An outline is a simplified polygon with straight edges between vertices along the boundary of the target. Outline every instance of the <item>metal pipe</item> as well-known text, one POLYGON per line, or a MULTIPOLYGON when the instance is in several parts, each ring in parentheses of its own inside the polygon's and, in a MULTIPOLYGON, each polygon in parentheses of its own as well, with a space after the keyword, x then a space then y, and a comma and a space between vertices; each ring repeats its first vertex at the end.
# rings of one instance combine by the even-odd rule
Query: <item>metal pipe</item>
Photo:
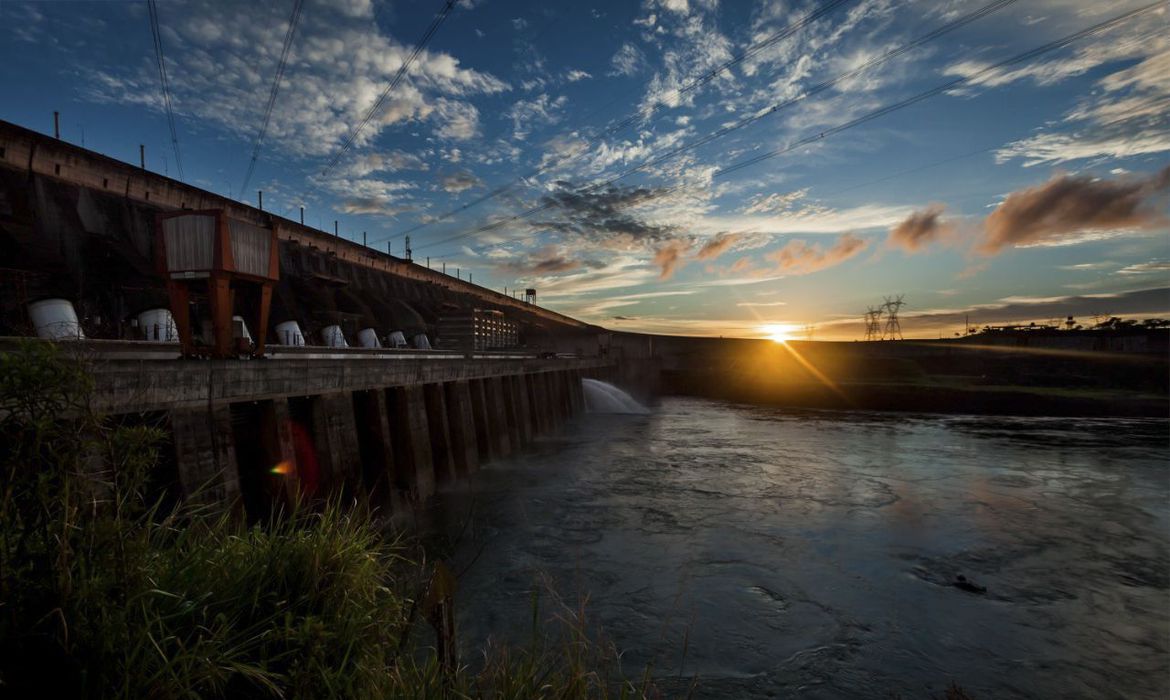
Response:
POLYGON ((59 114, 58 110, 53 112, 54 126, 54 135, 56 139, 60 140, 59 123, 59 114))

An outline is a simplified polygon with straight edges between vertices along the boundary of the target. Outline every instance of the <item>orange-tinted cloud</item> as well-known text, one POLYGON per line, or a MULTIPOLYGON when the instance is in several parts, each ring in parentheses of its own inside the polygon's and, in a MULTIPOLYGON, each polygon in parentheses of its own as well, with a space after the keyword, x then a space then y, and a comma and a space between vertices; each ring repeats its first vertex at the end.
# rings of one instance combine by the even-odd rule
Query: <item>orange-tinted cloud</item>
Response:
POLYGON ((831 267, 841 263, 863 251, 869 244, 868 240, 859 238, 850 233, 845 233, 840 236, 832 247, 826 250, 819 243, 809 244, 802 240, 791 240, 784 247, 763 256, 768 260, 776 263, 778 271, 793 274, 806 274, 831 267))
POLYGON ((1099 180, 1086 176, 1058 175, 1042 185, 1013 192, 986 218, 982 240, 977 249, 985 255, 995 255, 1005 247, 1053 241, 1089 230, 1103 230, 1129 228, 1148 228, 1166 224, 1166 216, 1159 210, 1158 202, 1170 185, 1170 166, 1148 179, 1099 180))
POLYGON ((653 263, 661 267, 660 279, 665 280, 670 278, 684 263, 683 256, 691 247, 691 242, 684 240, 677 239, 668 241, 656 250, 653 263))
POLYGON ((696 254, 696 258, 700 260, 712 260, 717 258, 727 251, 730 247, 743 238, 743 234, 739 233, 725 232, 720 232, 706 242, 696 254))
POLYGON ((953 234, 954 228, 950 223, 942 219, 942 215, 945 210, 945 204, 931 204, 925 210, 915 212, 891 229, 887 241, 887 247, 899 248, 912 253, 920 250, 929 244, 953 234))

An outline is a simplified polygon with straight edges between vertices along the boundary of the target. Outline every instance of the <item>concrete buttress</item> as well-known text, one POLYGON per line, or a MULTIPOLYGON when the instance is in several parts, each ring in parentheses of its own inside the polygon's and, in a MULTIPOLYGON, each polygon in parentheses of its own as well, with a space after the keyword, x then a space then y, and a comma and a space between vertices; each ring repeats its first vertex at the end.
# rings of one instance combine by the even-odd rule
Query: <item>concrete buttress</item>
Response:
POLYGON ((446 401, 445 391, 442 384, 425 384, 423 388, 429 432, 434 473, 437 484, 454 480, 456 476, 446 401))
POLYGON ((469 382, 464 380, 443 384, 445 391, 451 452, 453 456, 456 470, 459 475, 467 475, 477 470, 479 465, 478 443, 469 382))
POLYGON ((471 400, 477 448, 479 456, 481 462, 489 461, 496 456, 494 444, 491 435, 491 423, 488 413, 485 394, 486 390, 482 378, 468 381, 471 400))
POLYGON ((490 427, 490 436, 493 446, 493 451, 497 457, 503 457, 512 453, 513 446, 508 418, 506 401, 503 391, 503 385, 500 377, 488 377, 483 380, 485 396, 486 411, 490 427))
POLYGON ((185 497, 200 503, 230 504, 233 508, 238 506, 240 494, 239 481, 228 406, 222 405, 209 408, 182 408, 169 411, 180 483, 185 497))
POLYGON ((421 385, 411 385, 391 388, 394 406, 394 429, 392 437, 395 448, 396 463, 407 487, 417 499, 425 499, 435 493, 435 479, 425 398, 421 385))

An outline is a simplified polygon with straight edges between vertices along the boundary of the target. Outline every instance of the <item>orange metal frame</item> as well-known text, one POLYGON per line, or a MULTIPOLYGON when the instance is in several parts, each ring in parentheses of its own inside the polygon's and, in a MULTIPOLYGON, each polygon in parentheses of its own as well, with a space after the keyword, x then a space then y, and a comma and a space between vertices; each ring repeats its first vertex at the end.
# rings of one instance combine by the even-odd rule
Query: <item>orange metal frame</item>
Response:
POLYGON ((156 270, 165 277, 172 312, 184 356, 210 355, 217 358, 237 357, 232 330, 235 289, 244 284, 254 284, 260 287, 259 309, 255 319, 244 319, 253 324, 255 346, 251 354, 257 357, 264 355, 273 287, 279 279, 279 259, 277 230, 274 222, 271 229, 268 273, 266 277, 237 272, 232 251, 228 219, 223 210, 182 210, 157 214, 155 224, 155 256, 156 270), (168 268, 162 222, 166 219, 191 215, 203 215, 214 216, 216 220, 212 267, 207 272, 207 278, 176 278, 168 268), (195 285, 206 283, 214 340, 210 347, 196 346, 192 330, 189 305, 191 288, 195 285))

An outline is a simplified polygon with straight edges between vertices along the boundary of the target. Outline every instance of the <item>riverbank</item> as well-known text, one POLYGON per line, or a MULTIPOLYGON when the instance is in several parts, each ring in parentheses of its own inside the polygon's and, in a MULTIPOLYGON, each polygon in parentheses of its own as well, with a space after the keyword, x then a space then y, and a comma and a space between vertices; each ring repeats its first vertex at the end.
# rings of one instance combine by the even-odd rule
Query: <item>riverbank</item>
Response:
POLYGON ((784 381, 741 372, 663 371, 663 393, 779 407, 924 413, 1018 416, 1089 417, 1166 417, 1170 411, 1170 397, 1153 393, 1113 388, 1099 388, 966 383, 958 379, 924 377, 916 380, 882 382, 836 381, 825 375, 822 380, 784 381))

